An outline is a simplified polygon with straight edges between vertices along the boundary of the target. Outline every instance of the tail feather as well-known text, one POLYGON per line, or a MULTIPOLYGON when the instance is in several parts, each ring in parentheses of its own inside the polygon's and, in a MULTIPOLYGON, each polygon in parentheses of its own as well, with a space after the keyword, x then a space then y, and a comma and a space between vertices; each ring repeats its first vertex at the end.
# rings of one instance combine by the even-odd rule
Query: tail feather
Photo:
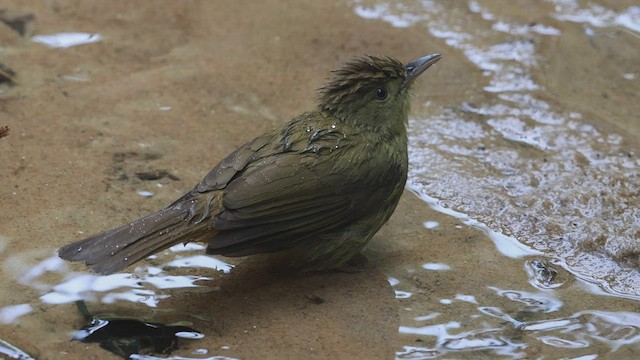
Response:
POLYGON ((187 204, 177 204, 117 228, 94 235, 86 239, 66 245, 59 249, 58 254, 61 258, 71 261, 83 261, 96 272, 103 274, 110 274, 118 271, 150 255, 182 242, 194 241, 203 236, 196 234, 207 231, 207 225, 202 216, 203 212, 198 207, 198 201, 194 199, 187 204))

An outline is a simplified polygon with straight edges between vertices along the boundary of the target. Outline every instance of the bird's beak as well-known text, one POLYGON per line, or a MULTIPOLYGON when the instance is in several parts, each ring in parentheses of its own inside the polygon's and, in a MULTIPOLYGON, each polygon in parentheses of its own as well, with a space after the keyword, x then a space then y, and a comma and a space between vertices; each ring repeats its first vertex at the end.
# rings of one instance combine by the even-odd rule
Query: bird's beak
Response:
POLYGON ((420 58, 416 60, 411 62, 405 66, 407 73, 406 77, 402 83, 401 88, 405 89, 409 87, 415 79, 427 69, 441 59, 441 54, 432 54, 420 58))

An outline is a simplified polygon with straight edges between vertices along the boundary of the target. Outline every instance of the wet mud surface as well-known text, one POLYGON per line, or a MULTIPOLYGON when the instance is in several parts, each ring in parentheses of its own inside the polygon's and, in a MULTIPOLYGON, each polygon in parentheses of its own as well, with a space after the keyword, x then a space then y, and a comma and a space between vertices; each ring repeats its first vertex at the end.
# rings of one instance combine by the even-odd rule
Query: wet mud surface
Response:
MULTIPOLYGON (((99 346, 71 340, 87 322, 73 302, 83 299, 93 315, 188 327, 204 335, 200 338, 180 338, 172 356, 197 359, 217 358, 554 358, 615 359, 634 358, 640 353, 639 164, 640 132, 637 95, 640 90, 640 9, 631 2, 604 3, 557 0, 497 6, 488 1, 386 3, 381 1, 321 2, 165 2, 142 4, 119 1, 101 3, 5 1, 0 18, 24 22, 16 28, 0 22, 0 88, 0 337, 0 354, 11 356, 10 344, 37 359, 64 359, 90 353, 94 359, 119 358, 99 346), (190 188, 218 161, 244 142, 314 106, 314 92, 344 60, 364 54, 392 55, 405 62, 435 51, 445 56, 416 86, 410 123, 411 163, 410 182, 397 211, 367 249, 369 262, 362 273, 289 274, 264 257, 236 260, 207 258, 200 247, 175 247, 123 273, 101 278, 54 257, 57 247, 164 207, 190 188), (83 45, 53 48, 33 37, 69 32, 85 33, 83 45)), ((133 355, 152 360, 155 355, 133 355)))

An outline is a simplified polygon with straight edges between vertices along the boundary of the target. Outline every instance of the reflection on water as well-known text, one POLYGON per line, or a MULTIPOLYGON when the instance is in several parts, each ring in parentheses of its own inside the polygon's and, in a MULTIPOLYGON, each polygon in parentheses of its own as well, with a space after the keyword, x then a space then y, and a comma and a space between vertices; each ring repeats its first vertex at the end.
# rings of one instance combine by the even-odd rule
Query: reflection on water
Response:
MULTIPOLYGON (((64 304, 86 299, 94 299, 108 304, 121 300, 144 304, 150 307, 156 307, 159 301, 169 296, 157 290, 197 288, 201 286, 196 282, 212 278, 193 275, 169 275, 162 268, 208 268, 227 273, 233 266, 213 257, 196 254, 186 256, 180 256, 167 262, 163 267, 147 266, 139 266, 134 273, 120 273, 103 276, 88 273, 70 274, 61 283, 48 283, 39 279, 48 272, 66 272, 66 266, 65 262, 56 256, 44 260, 34 266, 20 278, 20 283, 48 292, 40 297, 41 302, 51 304, 64 304)), ((169 250, 174 253, 199 253, 204 247, 198 244, 179 245, 172 246, 169 250)), ((0 309, 0 319, 10 320, 25 314, 30 311, 17 312, 14 308, 7 308, 0 309)), ((207 292, 215 289, 205 288, 207 292)))
MULTIPOLYGON (((528 246, 519 242, 513 238, 496 231, 491 230, 487 225, 465 214, 443 206, 439 200, 420 192, 422 185, 409 180, 407 184, 407 188, 413 191, 423 200, 435 210, 453 217, 462 220, 464 224, 481 230, 486 233, 488 237, 492 240, 498 251, 505 256, 513 258, 519 258, 532 255, 538 255, 541 253, 528 246)), ((430 227, 425 225, 426 229, 430 227)))
POLYGON ((414 317, 411 323, 400 327, 399 333, 414 337, 422 346, 405 346, 397 354, 398 359, 421 359, 432 358, 452 352, 465 352, 483 350, 493 354, 487 358, 500 355, 516 359, 529 358, 533 354, 525 350, 537 341, 543 344, 559 348, 576 349, 587 348, 597 343, 613 352, 624 346, 636 346, 640 341, 640 314, 632 312, 586 310, 559 317, 564 303, 555 297, 552 291, 531 292, 488 287, 494 294, 487 304, 475 297, 460 295, 454 300, 438 301, 443 306, 457 308, 448 310, 459 314, 456 320, 443 322, 442 312, 435 311, 424 315, 414 317), (466 305, 461 305, 461 301, 475 306, 473 311, 466 305), (503 308, 491 304, 494 302, 503 304, 503 308))
POLYGON ((450 270, 451 268, 449 265, 441 263, 426 263, 421 265, 422 267, 423 268, 429 270, 450 270))
MULTIPOLYGON (((399 290, 394 289, 395 298, 398 299, 406 299, 411 297, 412 293, 407 291, 399 290)), ((388 278, 389 284, 393 287, 394 287, 400 283, 398 279, 391 277, 388 278)))
POLYGON ((32 38, 32 41, 51 47, 56 48, 66 48, 74 46, 98 42, 102 40, 102 35, 98 34, 80 33, 57 33, 59 34, 45 35, 37 35, 32 38))
POLYGON ((529 283, 535 287, 542 290, 558 288, 564 284, 563 282, 557 279, 558 271, 549 263, 551 262, 539 258, 536 258, 525 261, 525 266, 529 279, 529 283))
POLYGON ((20 317, 32 312, 33 308, 30 304, 19 304, 15 305, 11 305, 0 308, 0 324, 11 324, 16 322, 20 317))
POLYGON ((640 6, 632 6, 619 13, 616 12, 599 5, 579 2, 575 0, 547 0, 555 5, 553 16, 560 20, 589 24, 596 27, 613 27, 617 25, 640 33, 640 6))
POLYGON ((0 355, 6 355, 9 359, 31 360, 36 359, 29 354, 4 340, 0 339, 0 355))

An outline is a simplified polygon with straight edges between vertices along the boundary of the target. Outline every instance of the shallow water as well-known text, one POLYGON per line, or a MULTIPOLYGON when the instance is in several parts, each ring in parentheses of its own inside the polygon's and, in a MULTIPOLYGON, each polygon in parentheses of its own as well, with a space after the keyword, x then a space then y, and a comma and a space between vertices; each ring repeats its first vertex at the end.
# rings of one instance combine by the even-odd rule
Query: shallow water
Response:
MULTIPOLYGON (((598 56, 599 45, 607 45, 603 37, 611 37, 610 42, 628 42, 637 45, 637 32, 640 28, 640 6, 630 6, 619 12, 594 4, 571 1, 556 1, 529 5, 526 21, 510 13, 518 9, 501 8, 492 9, 489 3, 470 1, 466 9, 447 9, 437 2, 424 2, 405 7, 382 4, 356 6, 356 12, 367 18, 379 18, 398 26, 407 26, 413 22, 424 22, 429 32, 466 57, 484 77, 483 97, 468 99, 429 111, 426 116, 413 118, 410 123, 413 148, 411 186, 416 191, 439 199, 441 204, 462 212, 545 253, 564 259, 570 268, 584 276, 600 280, 610 291, 629 296, 640 296, 640 250, 638 181, 640 162, 634 154, 639 143, 637 122, 621 132, 630 118, 638 117, 631 99, 623 94, 607 95, 600 99, 582 99, 594 102, 595 112, 611 96, 628 108, 627 117, 618 124, 615 118, 601 119, 582 104, 577 106, 562 98, 562 89, 552 83, 545 83, 545 67, 557 65, 547 60, 549 48, 566 36, 574 36, 573 41, 594 44, 577 55, 573 49, 553 49, 563 53, 563 63, 579 62, 581 58, 598 56), (572 34, 574 23, 566 24, 558 21, 578 22, 585 29, 583 34, 572 34), (608 122, 620 129, 609 129, 608 122)), ((640 89, 635 78, 640 67, 612 59, 590 71, 594 74, 591 86, 605 88, 615 81, 623 88, 640 89), (609 72, 608 83, 597 82, 604 72, 609 72)), ((639 54, 637 46, 629 46, 619 55, 621 59, 635 57, 639 54)), ((592 79, 592 74, 587 72, 575 75, 592 79)), ((572 74, 568 72, 566 81, 572 82, 572 74)))
POLYGON ((37 14, 36 39, 21 38, 2 28, 2 62, 18 71, 17 86, 1 88, 0 126, 10 125, 10 136, 0 139, 0 254, 1 261, 0 354, 18 354, 14 346, 36 358, 66 358, 90 351, 97 358, 116 358, 100 347, 71 340, 86 323, 73 302, 83 299, 96 317, 133 319, 192 328, 204 335, 201 339, 180 339, 174 358, 387 358, 410 359, 433 358, 634 358, 640 350, 640 229, 638 170, 640 65, 640 8, 635 4, 556 0, 496 4, 490 1, 417 2, 351 1, 339 4, 266 2, 239 7, 233 2, 166 3, 161 13, 150 6, 113 2, 96 6, 66 0, 42 6, 26 2, 8 2, 11 10, 37 14), (116 225, 168 204, 194 184, 217 160, 250 138, 312 106, 313 93, 329 72, 347 58, 365 53, 392 55, 406 61, 435 51, 445 56, 416 86, 410 126, 411 173, 407 191, 395 214, 369 247, 370 266, 361 274, 285 275, 262 260, 231 261, 203 256, 201 246, 175 247, 123 273, 104 277, 87 273, 81 266, 66 264, 54 256, 55 249, 69 241, 116 225), (57 34, 81 43, 51 48, 35 42, 57 34))
MULTIPOLYGON (((444 40, 450 52, 460 52, 483 78, 460 76, 471 84, 480 84, 481 93, 442 105, 441 99, 426 101, 410 121, 412 150, 409 186, 436 209, 460 218, 464 223, 487 231, 501 253, 514 258, 529 257, 523 264, 530 275, 541 267, 548 277, 547 267, 570 271, 582 290, 567 292, 565 281, 545 287, 532 276, 529 282, 532 288, 504 289, 486 283, 476 292, 492 292, 493 301, 477 301, 475 291, 439 301, 449 308, 461 301, 475 309, 459 311, 464 316, 451 318, 434 309, 415 315, 412 326, 401 327, 399 332, 428 338, 429 347, 407 345, 397 358, 429 358, 453 351, 483 351, 514 358, 529 358, 536 354, 535 342, 566 351, 573 356, 598 357, 610 351, 634 352, 639 348, 640 320, 636 301, 621 301, 620 311, 603 311, 585 304, 599 303, 601 295, 640 300, 640 203, 638 179, 640 164, 636 154, 639 143, 638 104, 634 99, 640 88, 636 79, 640 66, 628 60, 639 57, 640 7, 618 5, 618 9, 581 1, 521 2, 510 6, 478 1, 445 5, 438 2, 426 1, 415 3, 356 2, 355 11, 362 17, 381 20, 398 27, 424 26, 431 35, 444 40), (531 254, 507 248, 495 236, 504 241, 505 235, 531 247, 531 254), (565 313, 573 295, 587 301, 575 306, 581 311, 565 313), (590 87, 602 91, 593 95, 575 87, 582 82, 588 78, 590 87), (508 311, 494 304, 512 300, 503 306, 517 309, 508 311), (613 102, 618 114, 607 111, 613 102), (560 74, 553 67, 561 67, 566 73, 560 74), (537 260, 541 253, 550 259, 537 260)), ((401 299, 412 293, 403 289, 401 299)))

